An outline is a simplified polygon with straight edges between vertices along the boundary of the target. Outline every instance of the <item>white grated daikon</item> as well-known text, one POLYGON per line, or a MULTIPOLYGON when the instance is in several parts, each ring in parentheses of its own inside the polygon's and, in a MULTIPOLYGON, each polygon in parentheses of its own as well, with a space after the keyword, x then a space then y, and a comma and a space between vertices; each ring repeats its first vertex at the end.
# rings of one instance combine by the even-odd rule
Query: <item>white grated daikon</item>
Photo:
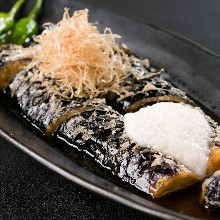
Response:
POLYGON ((150 147, 172 157, 176 160, 201 177, 205 177, 208 159, 210 151, 209 146, 212 134, 212 130, 203 113, 198 108, 194 108, 188 105, 180 103, 162 102, 141 109, 137 112, 133 113, 129 113, 124 116, 125 130, 129 137, 136 143, 144 147, 150 147))

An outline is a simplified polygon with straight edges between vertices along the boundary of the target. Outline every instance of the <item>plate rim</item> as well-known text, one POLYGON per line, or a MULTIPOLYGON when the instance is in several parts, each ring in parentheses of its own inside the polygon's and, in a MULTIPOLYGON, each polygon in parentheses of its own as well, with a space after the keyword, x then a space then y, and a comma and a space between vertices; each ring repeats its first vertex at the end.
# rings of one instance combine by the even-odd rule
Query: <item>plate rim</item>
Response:
MULTIPOLYGON (((151 204, 156 207, 149 207, 144 205, 137 201, 130 200, 124 196, 119 193, 108 191, 108 189, 100 187, 100 186, 93 184, 89 181, 87 181, 83 178, 77 175, 75 175, 68 170, 53 161, 49 160, 41 155, 36 151, 30 147, 26 146, 20 139, 16 139, 12 133, 7 132, 0 123, 0 136, 13 145, 41 164, 60 175, 81 187, 119 203, 151 216, 163 219, 184 219, 188 220, 199 219, 197 218, 178 213, 169 209, 156 204, 151 200, 147 200, 142 197, 131 192, 115 184, 110 182, 110 185, 115 186, 121 191, 127 192, 134 196, 138 199, 144 200, 148 203, 152 203, 151 204), (161 210, 157 211, 159 207, 161 210)), ((45 144, 49 146, 51 150, 61 157, 65 157, 66 162, 68 162, 74 165, 73 161, 54 148, 52 148, 49 144, 45 142, 45 144)), ((109 182, 109 181, 102 178, 91 172, 86 170, 87 172, 92 174, 98 178, 103 180, 109 182)), ((16 119, 17 123, 22 124, 22 126, 26 127, 23 123, 16 119)), ((44 142, 41 138, 37 137, 42 143, 44 142)))
MULTIPOLYGON (((171 217, 178 219, 198 219, 196 218, 181 214, 163 207, 161 206, 164 210, 164 212, 159 212, 151 208, 145 207, 141 204, 136 204, 132 201, 130 201, 126 198, 122 198, 121 196, 108 191, 105 189, 101 189, 97 186, 93 185, 78 177, 72 174, 63 168, 58 166, 54 163, 41 156, 20 142, 20 140, 13 139, 13 136, 8 133, 0 123, 0 135, 6 140, 24 152, 29 156, 33 158, 48 168, 54 171, 62 176, 83 187, 96 193, 106 197, 110 199, 135 209, 144 213, 152 215, 156 217, 167 219, 171 219, 171 217)), ((113 12, 144 25, 149 26, 153 28, 161 31, 173 36, 173 37, 178 38, 185 41, 185 42, 189 43, 210 55, 220 58, 220 55, 204 47, 196 42, 176 33, 151 23, 145 22, 141 20, 115 10, 109 9, 103 9, 106 10, 110 10, 113 12)), ((152 202, 154 205, 156 204, 152 202)))

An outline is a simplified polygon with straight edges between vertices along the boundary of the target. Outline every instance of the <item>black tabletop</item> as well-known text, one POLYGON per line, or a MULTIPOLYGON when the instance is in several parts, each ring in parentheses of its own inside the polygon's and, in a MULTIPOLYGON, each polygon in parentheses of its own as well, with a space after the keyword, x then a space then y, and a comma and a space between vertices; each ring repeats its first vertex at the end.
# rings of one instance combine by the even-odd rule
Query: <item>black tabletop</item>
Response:
MULTIPOLYGON (((107 199, 99 196, 78 186, 55 173, 37 162, 10 144, 0 137, 0 219, 102 219, 152 219, 143 214, 107 199)), ((170 0, 165 1, 161 0, 137 0, 133 1, 129 0, 80 0, 83 2, 87 2, 104 7, 108 7, 115 9, 145 22, 149 22, 160 26, 175 32, 191 39, 217 53, 220 53, 220 15, 219 11, 220 5, 220 1, 216 0, 209 1, 193 0, 189 1, 185 0, 180 1, 170 0)), ((7 3, 11 1, 0 0, 0 8, 5 8, 7 3)))

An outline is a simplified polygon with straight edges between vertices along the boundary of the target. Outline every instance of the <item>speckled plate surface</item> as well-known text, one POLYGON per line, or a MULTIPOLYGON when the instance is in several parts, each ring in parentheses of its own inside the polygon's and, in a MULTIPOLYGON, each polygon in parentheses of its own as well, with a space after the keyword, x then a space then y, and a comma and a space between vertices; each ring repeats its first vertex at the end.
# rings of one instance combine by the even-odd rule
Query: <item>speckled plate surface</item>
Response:
MULTIPOLYGON (((117 13, 98 8, 94 8, 76 1, 54 0, 45 2, 41 17, 41 23, 48 21, 56 22, 61 19, 64 6, 69 7, 72 11, 86 7, 90 9, 90 19, 92 22, 99 21, 99 27, 101 31, 106 27, 111 27, 113 32, 122 36, 122 42, 126 44, 130 49, 140 56, 149 58, 152 65, 163 68, 168 72, 167 78, 172 82, 185 91, 203 106, 208 109, 210 114, 217 120, 219 120, 220 114, 220 57, 190 41, 164 30, 153 26, 149 24, 143 24, 117 13)), ((32 132, 12 114, 7 111, 1 104, 0 107, 0 135, 35 159, 56 172, 76 183, 88 189, 121 203, 155 217, 159 217, 165 219, 192 219, 191 217, 177 213, 168 209, 162 207, 130 191, 125 189, 93 172, 82 167, 75 161, 71 160, 62 153, 49 145, 32 132)), ((29 1, 30 4, 35 1, 29 1)))

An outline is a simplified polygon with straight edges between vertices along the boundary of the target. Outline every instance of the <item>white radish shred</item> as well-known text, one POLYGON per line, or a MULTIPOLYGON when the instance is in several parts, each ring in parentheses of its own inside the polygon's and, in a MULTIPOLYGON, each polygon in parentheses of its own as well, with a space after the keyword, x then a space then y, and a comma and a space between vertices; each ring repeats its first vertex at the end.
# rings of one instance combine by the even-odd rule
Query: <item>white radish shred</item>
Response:
POLYGON ((141 109, 137 112, 133 113, 129 113, 124 116, 125 130, 130 139, 141 146, 146 147, 150 147, 172 157, 176 160, 201 177, 205 177, 208 159, 210 151, 210 145, 212 130, 203 113, 198 108, 194 108, 188 105, 180 103, 162 102, 141 109))

